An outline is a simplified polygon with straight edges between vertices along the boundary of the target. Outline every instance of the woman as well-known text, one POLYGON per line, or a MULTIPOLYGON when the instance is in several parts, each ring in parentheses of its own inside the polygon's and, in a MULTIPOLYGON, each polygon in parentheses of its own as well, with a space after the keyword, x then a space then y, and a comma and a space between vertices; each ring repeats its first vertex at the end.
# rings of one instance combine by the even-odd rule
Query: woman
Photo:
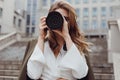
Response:
MULTIPOLYGON (((46 24, 46 17, 42 17, 40 20, 40 32, 38 40, 35 40, 31 41, 31 44, 28 44, 28 47, 27 47, 25 56, 23 60, 24 61, 23 63, 22 70, 19 80, 25 80, 29 79, 36 80, 42 79, 41 80, 81 80, 88 80, 83 78, 86 77, 89 71, 89 69, 86 61, 85 56, 88 51, 88 44, 89 43, 85 42, 84 36, 80 33, 76 20, 76 16, 74 8, 68 3, 67 2, 62 0, 58 0, 52 5, 49 11, 49 12, 56 11, 60 13, 63 17, 64 21, 63 25, 62 30, 50 30, 46 24), (25 74, 21 74, 26 72, 26 76, 25 74), (31 46, 32 44, 32 47, 29 46, 31 46), (27 79, 26 77, 27 74, 27 79)), ((92 78, 91 80, 93 80, 92 78)))

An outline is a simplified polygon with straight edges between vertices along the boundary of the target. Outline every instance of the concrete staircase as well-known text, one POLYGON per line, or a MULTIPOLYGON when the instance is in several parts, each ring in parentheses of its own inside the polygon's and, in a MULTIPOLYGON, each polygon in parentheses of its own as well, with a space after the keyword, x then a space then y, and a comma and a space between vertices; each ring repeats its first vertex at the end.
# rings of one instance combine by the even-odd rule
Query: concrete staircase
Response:
POLYGON ((93 70, 95 77, 96 80, 114 80, 113 70, 112 66, 114 65, 111 64, 96 64, 92 66, 93 68, 93 70))
POLYGON ((90 59, 93 70, 95 77, 96 80, 114 80, 114 76, 113 65, 114 64, 108 63, 107 59, 108 61, 107 57, 108 58, 107 44, 107 40, 104 38, 97 38, 99 39, 92 38, 94 39, 89 39, 88 41, 93 43, 95 45, 91 46, 92 53, 91 51, 90 55, 90 59))
MULTIPOLYGON (((94 43, 94 46, 91 46, 92 52, 90 52, 90 60, 93 70, 95 77, 96 80, 114 80, 114 77, 113 64, 108 63, 107 60, 107 44, 106 39, 90 39, 87 41, 91 41, 90 42, 94 43)), ((6 60, 2 61, 0 59, 0 80, 17 80, 18 74, 19 76, 19 70, 21 65, 21 61, 12 60, 10 61, 4 61, 6 60)))
POLYGON ((21 61, 0 61, 0 80, 17 80, 18 78, 20 68, 21 64, 21 61))
MULTIPOLYGON (((0 61, 0 80, 17 80, 18 77, 21 64, 21 61, 0 61)), ((113 71, 112 64, 92 64, 93 69, 95 77, 96 80, 114 80, 113 71)))

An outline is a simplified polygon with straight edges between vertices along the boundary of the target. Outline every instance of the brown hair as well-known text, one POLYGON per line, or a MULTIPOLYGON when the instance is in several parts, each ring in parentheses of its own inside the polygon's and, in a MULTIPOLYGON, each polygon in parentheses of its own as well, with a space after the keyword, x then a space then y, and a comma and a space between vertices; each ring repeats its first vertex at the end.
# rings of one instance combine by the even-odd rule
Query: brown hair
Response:
MULTIPOLYGON (((50 8, 49 12, 54 11, 57 9, 61 8, 62 9, 66 10, 68 12, 69 22, 69 28, 68 26, 69 30, 69 33, 73 42, 75 43, 80 51, 84 53, 88 52, 88 46, 89 46, 87 42, 85 42, 85 39, 83 35, 80 31, 78 27, 78 25, 76 21, 77 16, 76 15, 75 10, 68 2, 61 0, 57 0, 59 1, 54 2, 50 8)), ((56 41, 54 39, 54 32, 53 34, 50 30, 50 36, 52 37, 49 38, 50 44, 51 42, 50 46, 54 52, 54 49, 57 49, 57 45, 58 45, 56 41)))

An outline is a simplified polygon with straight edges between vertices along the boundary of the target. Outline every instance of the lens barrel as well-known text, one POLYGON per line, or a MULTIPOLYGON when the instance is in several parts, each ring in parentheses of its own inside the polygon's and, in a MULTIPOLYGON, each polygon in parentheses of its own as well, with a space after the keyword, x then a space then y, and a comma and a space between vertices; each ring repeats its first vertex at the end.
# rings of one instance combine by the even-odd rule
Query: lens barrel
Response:
POLYGON ((63 19, 62 15, 58 12, 54 11, 51 12, 50 11, 46 19, 46 23, 47 25, 51 30, 58 29, 62 28, 63 24, 63 19))

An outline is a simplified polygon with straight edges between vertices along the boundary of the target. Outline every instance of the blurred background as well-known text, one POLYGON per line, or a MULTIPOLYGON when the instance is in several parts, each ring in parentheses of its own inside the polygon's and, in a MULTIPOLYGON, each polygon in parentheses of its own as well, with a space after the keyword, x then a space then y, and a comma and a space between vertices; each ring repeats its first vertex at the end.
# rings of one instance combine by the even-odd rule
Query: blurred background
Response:
MULTIPOLYGON (((65 0, 67 1, 72 5, 73 5, 76 11, 77 17, 77 22, 81 31, 84 32, 85 36, 87 39, 87 41, 92 42, 94 45, 90 47, 92 51, 90 53, 90 60, 96 80, 120 80, 119 74, 120 74, 120 23, 120 0, 65 0)), ((17 80, 18 77, 21 64, 25 51, 27 43, 30 40, 37 38, 39 34, 39 29, 38 24, 39 26, 39 20, 41 16, 47 16, 50 5, 56 0, 0 0, 0 80, 17 80)))

